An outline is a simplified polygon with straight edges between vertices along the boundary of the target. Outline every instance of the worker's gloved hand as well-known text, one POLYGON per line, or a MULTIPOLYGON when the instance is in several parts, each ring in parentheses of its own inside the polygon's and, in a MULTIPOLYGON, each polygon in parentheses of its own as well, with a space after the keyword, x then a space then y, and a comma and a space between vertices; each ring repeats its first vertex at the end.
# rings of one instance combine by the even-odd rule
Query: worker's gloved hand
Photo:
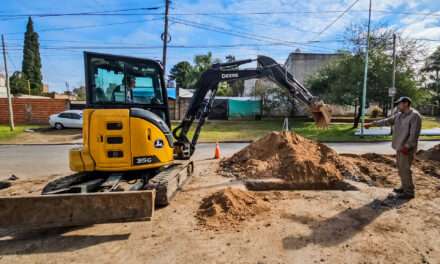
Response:
POLYGON ((372 123, 366 123, 365 125, 364 123, 364 127, 367 129, 368 129, 373 126, 372 123))
POLYGON ((400 150, 401 153, 407 156, 408 154, 409 156, 409 148, 408 148, 405 146, 403 146, 400 150))

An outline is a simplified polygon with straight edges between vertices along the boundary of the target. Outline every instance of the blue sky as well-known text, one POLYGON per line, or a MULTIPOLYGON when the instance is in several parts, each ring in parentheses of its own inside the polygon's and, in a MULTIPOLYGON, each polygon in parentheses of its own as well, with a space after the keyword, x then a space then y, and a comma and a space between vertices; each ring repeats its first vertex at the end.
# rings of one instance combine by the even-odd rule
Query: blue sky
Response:
MULTIPOLYGON (((359 0, 352 9, 333 24, 331 23, 356 0, 312 0, 308 1, 292 0, 242 0, 238 1, 226 0, 174 0, 171 5, 170 30, 171 38, 167 68, 182 60, 192 61, 194 55, 212 52, 214 57, 223 59, 227 54, 233 54, 238 59, 251 58, 259 54, 270 55, 282 64, 289 54, 298 48, 304 52, 331 53, 342 47, 341 39, 345 28, 352 23, 366 22, 368 15, 368 0, 359 0), (183 46, 188 48, 179 48, 174 46, 183 46)), ((64 91, 66 81, 71 88, 83 84, 84 80, 82 51, 86 50, 158 59, 162 57, 161 41, 160 36, 163 30, 163 21, 160 15, 164 10, 164 0, 82 0, 70 1, 48 0, 2 0, 2 8, 0 12, 0 33, 5 34, 9 55, 10 72, 21 69, 23 36, 27 17, 11 18, 4 15, 56 13, 97 12, 145 7, 156 7, 160 9, 148 11, 126 11, 124 16, 77 16, 33 17, 35 29, 40 34, 40 40, 44 82, 49 84, 50 91, 64 91)), ((432 0, 373 0, 372 23, 383 23, 400 31, 403 35, 413 38, 440 40, 440 1, 432 0)), ((425 41, 426 48, 431 50, 440 43, 433 41, 425 41)))

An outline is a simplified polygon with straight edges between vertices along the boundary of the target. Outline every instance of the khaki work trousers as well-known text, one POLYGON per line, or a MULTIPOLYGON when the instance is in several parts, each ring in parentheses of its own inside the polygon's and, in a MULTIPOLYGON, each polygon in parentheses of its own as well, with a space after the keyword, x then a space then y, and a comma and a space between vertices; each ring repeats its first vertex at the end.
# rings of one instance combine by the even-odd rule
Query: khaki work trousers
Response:
POLYGON ((407 156, 399 151, 397 151, 396 156, 396 162, 398 171, 401 181, 401 188, 403 189, 404 193, 414 194, 414 186, 412 176, 411 166, 414 158, 415 152, 414 150, 410 150, 407 156))

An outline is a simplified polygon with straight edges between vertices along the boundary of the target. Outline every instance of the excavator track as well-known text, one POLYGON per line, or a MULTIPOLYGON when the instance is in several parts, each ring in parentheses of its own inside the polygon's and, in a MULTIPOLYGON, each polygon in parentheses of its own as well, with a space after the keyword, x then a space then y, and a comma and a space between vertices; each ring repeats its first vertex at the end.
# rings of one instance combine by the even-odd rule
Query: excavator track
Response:
POLYGON ((36 196, 24 196, 0 197, 0 229, 16 229, 25 230, 58 227, 79 226, 102 223, 150 220, 156 206, 165 206, 169 204, 176 193, 188 180, 195 170, 193 161, 187 161, 177 161, 159 171, 135 172, 127 176, 122 173, 116 173, 108 174, 96 172, 92 173, 79 173, 60 178, 50 182, 43 188, 42 195, 36 196))
POLYGON ((163 206, 168 205, 176 193, 187 181, 192 174, 194 170, 194 166, 193 161, 179 161, 181 162, 176 162, 149 180, 147 187, 147 189, 152 189, 156 190, 156 198, 155 202, 156 206, 163 206))

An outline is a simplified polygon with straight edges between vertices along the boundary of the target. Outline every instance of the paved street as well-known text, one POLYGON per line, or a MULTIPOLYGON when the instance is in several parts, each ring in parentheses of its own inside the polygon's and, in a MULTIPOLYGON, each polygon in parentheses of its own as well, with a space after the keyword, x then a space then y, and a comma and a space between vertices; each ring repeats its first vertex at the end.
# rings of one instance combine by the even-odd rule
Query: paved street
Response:
MULTIPOLYGON (((56 174, 66 174, 70 173, 68 162, 68 152, 72 145, 4 145, 0 147, 0 179, 3 179, 13 174, 21 178, 33 176, 42 176, 56 174)), ((391 142, 380 142, 378 143, 328 143, 328 145, 340 153, 355 153, 360 154, 370 152, 374 152, 384 154, 391 154, 393 151, 390 146, 391 142)), ((200 143, 197 148, 194 158, 196 160, 212 158, 214 152, 215 144, 210 144, 200 143)), ((222 156, 229 156, 247 145, 247 143, 224 143, 219 145, 221 146, 222 156)), ((421 141, 419 149, 427 149, 435 145, 440 143, 440 141, 421 141)))

